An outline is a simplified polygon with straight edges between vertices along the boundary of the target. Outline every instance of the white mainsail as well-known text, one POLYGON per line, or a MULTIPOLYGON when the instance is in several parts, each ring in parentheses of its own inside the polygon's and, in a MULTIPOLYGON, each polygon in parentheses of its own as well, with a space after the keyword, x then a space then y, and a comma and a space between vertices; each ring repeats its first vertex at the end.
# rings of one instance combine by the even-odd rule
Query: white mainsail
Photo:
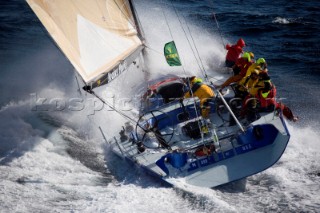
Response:
POLYGON ((88 84, 92 84, 99 85, 105 83, 100 81, 109 81, 112 77, 106 75, 117 69, 123 60, 142 49, 142 43, 135 28, 134 18, 128 0, 27 0, 28 3, 52 37, 83 79, 88 84))

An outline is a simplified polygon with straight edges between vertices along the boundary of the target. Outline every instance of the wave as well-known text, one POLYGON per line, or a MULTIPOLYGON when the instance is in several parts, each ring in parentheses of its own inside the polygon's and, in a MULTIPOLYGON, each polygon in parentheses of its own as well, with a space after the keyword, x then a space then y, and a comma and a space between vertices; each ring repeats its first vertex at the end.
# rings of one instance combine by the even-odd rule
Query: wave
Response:
POLYGON ((280 17, 278 16, 273 19, 272 23, 275 23, 285 25, 297 25, 295 24, 301 25, 299 24, 306 25, 310 23, 308 22, 302 17, 294 18, 290 18, 280 17))
POLYGON ((287 24, 291 23, 288 19, 279 17, 276 17, 272 22, 274 23, 287 24))
MULTIPOLYGON (((106 125, 104 131, 110 131, 110 135, 118 134, 115 125, 123 123, 114 112, 101 113, 89 120, 86 113, 54 112, 33 112, 29 101, 6 102, 7 98, 2 97, 0 113, 0 175, 1 183, 0 192, 2 199, 0 206, 3 211, 12 212, 26 211, 33 212, 67 211, 92 212, 129 212, 133 211, 146 212, 154 211, 163 212, 211 212, 215 211, 228 212, 300 211, 315 212, 320 208, 319 200, 320 170, 318 160, 320 156, 319 133, 318 124, 313 127, 309 121, 306 127, 288 125, 292 136, 287 149, 278 163, 266 171, 248 178, 245 191, 229 186, 213 189, 200 189, 182 185, 187 192, 165 187, 141 171, 109 152, 95 123, 100 121, 106 125)), ((11 89, 12 82, 7 79, 15 79, 15 89, 20 89, 24 92, 15 91, 6 92, 8 99, 14 96, 18 96, 17 100, 33 91, 41 90, 53 81, 60 81, 51 84, 51 88, 38 95, 45 98, 70 96, 70 90, 76 91, 77 87, 73 75, 61 71, 72 70, 60 57, 52 56, 54 48, 48 48, 47 52, 40 51, 35 61, 34 54, 9 70, 15 76, 4 78, 2 82, 7 91, 11 89), (21 69, 23 73, 17 82, 16 74, 21 69)), ((205 67, 213 66, 224 60, 225 53, 218 36, 209 36, 197 27, 191 26, 195 38, 201 54, 206 61, 205 67), (220 60, 214 61, 214 57, 220 60)), ((153 25, 147 21, 159 16, 163 21, 162 12, 152 8, 144 13, 144 24, 151 35, 151 49, 163 49, 163 44, 171 39, 167 27, 163 22, 153 25)), ((189 67, 188 73, 197 73, 198 67, 185 40, 182 32, 176 38, 185 67, 189 67)), ((135 85, 130 85, 126 82, 137 76, 123 75, 108 88, 118 95, 121 89, 121 95, 131 95, 130 91, 136 89, 135 85)), ((181 69, 172 69, 158 64, 164 64, 163 54, 153 54, 152 65, 166 74, 181 74, 181 69)), ((303 20, 280 17, 275 17, 272 22, 275 26, 272 30, 276 31, 286 25, 300 24, 303 20)), ((259 19, 271 27, 269 16, 252 16, 250 20, 259 19)), ((253 26, 251 35, 268 29, 253 26)), ((41 31, 32 27, 29 32, 32 37, 41 31)), ((218 20, 229 20, 228 14, 220 14, 218 20)), ((296 65, 297 59, 283 58, 289 63, 296 65)), ((22 23, 28 26, 34 26, 32 22, 37 19, 32 16, 29 23, 22 23)), ((178 21, 171 11, 170 20, 178 21)), ((230 19, 241 16, 241 13, 235 13, 230 19)), ((286 43, 287 47, 293 48, 295 43, 286 43)), ((306 103, 304 99, 298 99, 301 104, 306 103)), ((23 55, 25 48, 18 47, 23 55)), ((180 26, 172 29, 182 31, 180 26)), ((11 66, 18 61, 9 61, 11 66)), ((5 26, 12 34, 10 26, 5 26)), ((312 91, 317 91, 318 83, 312 91)), ((235 27, 229 27, 231 32, 235 27)), ((204 13, 200 16, 208 16, 204 13)))

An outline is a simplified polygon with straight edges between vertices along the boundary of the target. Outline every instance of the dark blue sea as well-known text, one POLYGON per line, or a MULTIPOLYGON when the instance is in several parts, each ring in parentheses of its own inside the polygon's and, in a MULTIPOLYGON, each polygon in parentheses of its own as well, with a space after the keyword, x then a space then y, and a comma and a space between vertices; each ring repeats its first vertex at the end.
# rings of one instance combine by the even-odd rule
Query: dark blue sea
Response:
MULTIPOLYGON (((112 155, 105 146, 101 135, 95 134, 97 127, 93 116, 62 110, 51 111, 46 106, 40 112, 33 109, 40 97, 47 105, 83 95, 78 90, 79 79, 75 77, 73 67, 59 50, 26 2, 22 0, 0 0, 0 189, 0 212, 196 212, 320 212, 320 116, 319 112, 320 98, 320 2, 309 0, 302 1, 292 0, 269 1, 265 0, 250 1, 236 0, 223 1, 167 0, 158 1, 144 0, 134 0, 136 8, 150 48, 155 53, 152 60, 155 67, 163 61, 162 51, 164 43, 174 39, 188 73, 197 73, 199 61, 193 58, 194 51, 190 51, 183 42, 186 33, 194 35, 188 41, 194 41, 209 75, 219 75, 213 70, 223 63, 225 53, 223 47, 226 43, 235 43, 241 36, 247 44, 245 50, 254 52, 256 58, 262 57, 266 59, 271 78, 277 88, 278 97, 300 118, 296 123, 288 122, 291 138, 287 149, 277 164, 265 171, 247 178, 245 190, 235 184, 211 189, 188 187, 182 189, 165 187, 149 176, 112 155)), ((163 65, 159 65, 164 72, 180 72, 163 65)), ((106 126, 112 131, 113 123, 106 126)))

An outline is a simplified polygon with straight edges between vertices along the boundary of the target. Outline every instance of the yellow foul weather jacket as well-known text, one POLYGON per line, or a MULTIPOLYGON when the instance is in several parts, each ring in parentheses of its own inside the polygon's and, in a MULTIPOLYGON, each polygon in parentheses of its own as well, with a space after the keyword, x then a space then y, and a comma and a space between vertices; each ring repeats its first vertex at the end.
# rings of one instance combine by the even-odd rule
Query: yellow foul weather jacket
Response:
MULTIPOLYGON (((215 95, 213 91, 208 85, 199 83, 201 84, 200 87, 193 92, 193 97, 198 97, 200 101, 200 106, 203 106, 203 102, 204 103, 209 99, 214 97, 215 95)), ((189 91, 185 93, 184 98, 188 98, 192 97, 192 95, 190 91, 189 91)), ((196 85, 194 84, 191 86, 193 87, 196 85)), ((200 84, 198 83, 197 83, 195 84, 200 84)))

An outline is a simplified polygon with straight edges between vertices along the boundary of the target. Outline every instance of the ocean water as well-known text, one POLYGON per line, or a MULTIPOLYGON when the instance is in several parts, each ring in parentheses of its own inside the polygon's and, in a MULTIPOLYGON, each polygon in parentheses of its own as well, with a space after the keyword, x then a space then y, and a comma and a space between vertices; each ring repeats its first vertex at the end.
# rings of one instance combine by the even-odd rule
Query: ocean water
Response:
MULTIPOLYGON (((288 147, 279 162, 267 170, 247 178, 245 188, 242 183, 231 184, 213 189, 205 189, 183 185, 175 188, 164 186, 156 180, 111 153, 99 131, 99 125, 108 137, 117 132, 115 114, 109 109, 104 109, 89 96, 78 90, 79 79, 75 77, 73 68, 48 35, 25 1, 21 0, 0 1, 0 189, 0 212, 202 212, 320 212, 320 151, 319 114, 320 46, 319 32, 320 26, 320 3, 316 1, 290 1, 286 0, 270 1, 196 1, 192 0, 160 1, 134 0, 139 16, 147 38, 152 71, 151 78, 165 73, 186 74, 179 68, 169 68, 164 62, 162 54, 163 44, 171 40, 175 40, 187 73, 201 75, 199 64, 204 66, 210 76, 218 77, 218 73, 213 71, 223 62, 225 53, 223 47, 227 42, 234 43, 241 37, 245 39, 248 50, 253 51, 257 57, 263 57, 267 60, 270 74, 278 90, 278 94, 300 119, 297 123, 287 122, 292 135, 288 147), (202 61, 195 59, 195 50, 188 46, 195 43, 202 61), (75 105, 74 98, 85 98, 84 106, 75 105), (214 12, 220 27, 211 16, 214 12), (40 102, 45 104, 37 107, 40 102)), ((110 95, 128 96, 135 85, 130 85, 130 79, 142 77, 123 75, 108 88, 110 95)))

